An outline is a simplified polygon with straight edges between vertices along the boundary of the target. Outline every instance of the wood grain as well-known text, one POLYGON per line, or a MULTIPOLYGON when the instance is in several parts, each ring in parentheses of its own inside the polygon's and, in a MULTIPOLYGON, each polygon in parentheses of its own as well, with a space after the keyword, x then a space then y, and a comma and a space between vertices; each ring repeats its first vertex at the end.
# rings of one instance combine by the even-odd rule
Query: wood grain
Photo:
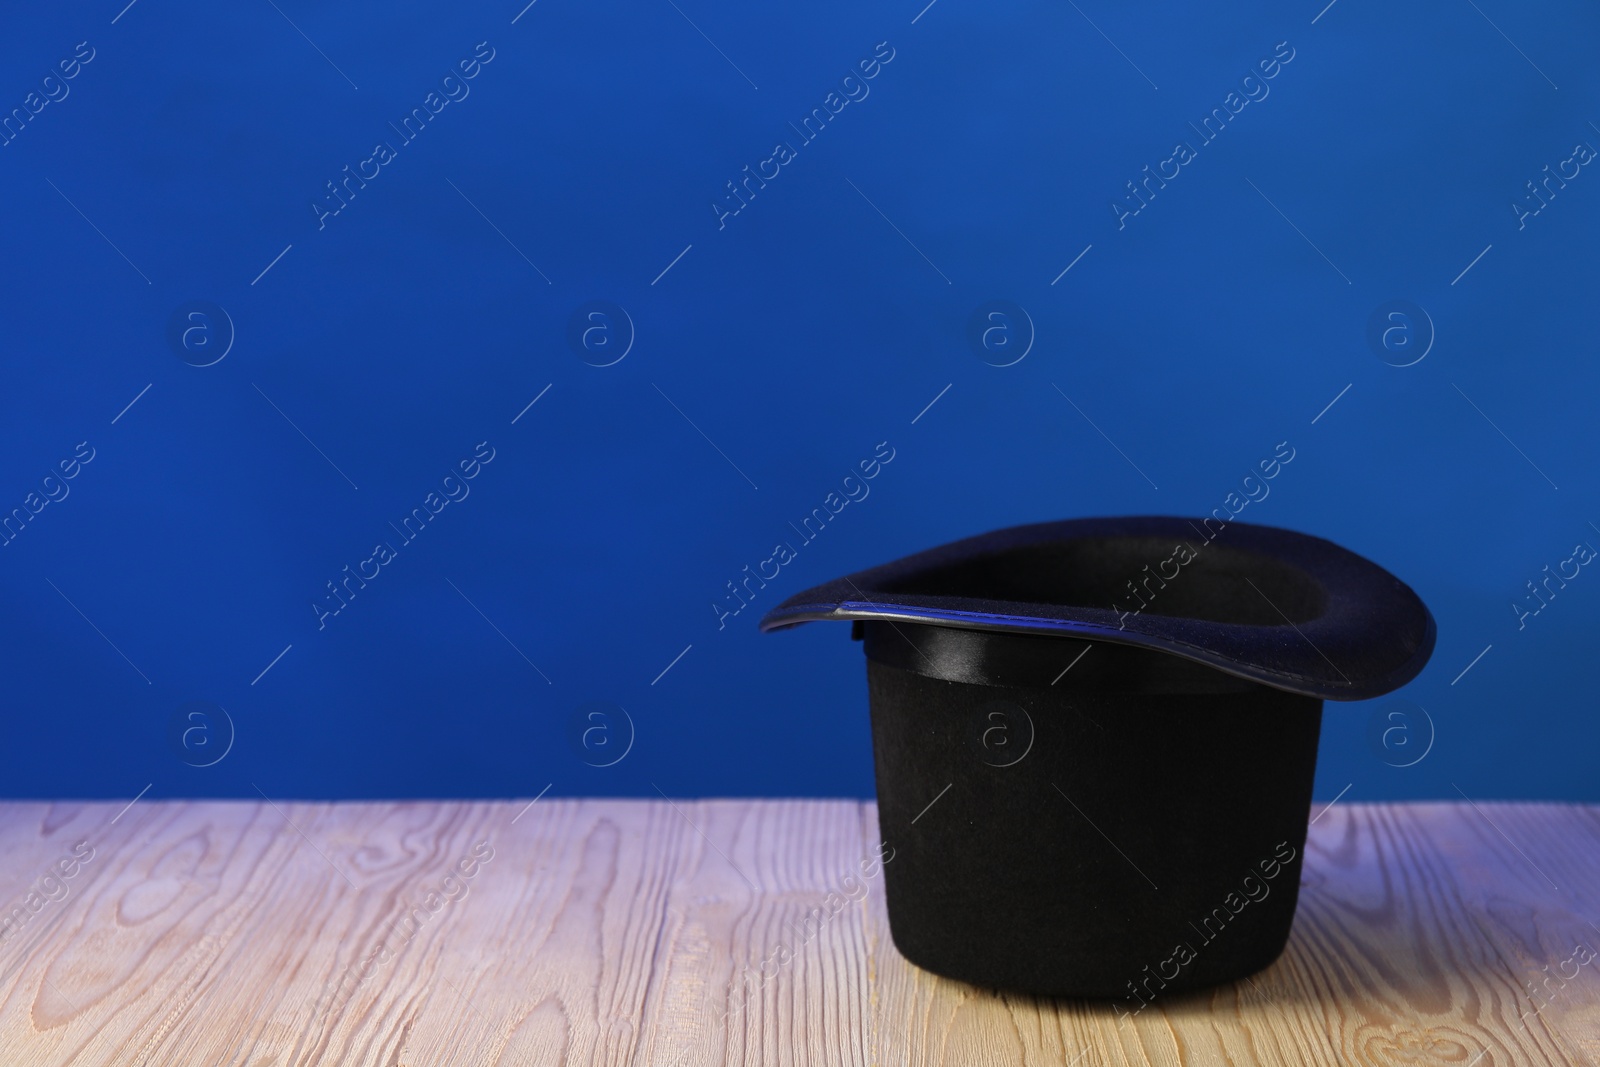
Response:
POLYGON ((0 804, 0 1064, 243 1067, 611 1064, 686 1067, 756 1064, 1021 1065, 1376 1064, 1469 1066, 1600 1063, 1600 963, 1578 949, 1600 949, 1600 808, 1487 804, 1335 805, 1312 825, 1299 912, 1286 955, 1253 979, 1210 992, 1160 1000, 1132 1019, 1103 1004, 993 993, 930 975, 902 961, 889 941, 872 806, 843 801, 576 801, 547 799, 534 803, 184 803, 0 804))

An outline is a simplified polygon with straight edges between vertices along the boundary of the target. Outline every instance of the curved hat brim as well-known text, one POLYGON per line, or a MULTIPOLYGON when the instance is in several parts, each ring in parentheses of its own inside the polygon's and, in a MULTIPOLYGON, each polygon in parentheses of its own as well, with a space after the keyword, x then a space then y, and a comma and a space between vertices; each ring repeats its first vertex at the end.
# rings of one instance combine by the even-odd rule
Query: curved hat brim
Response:
POLYGON ((761 619, 765 632, 813 621, 876 620, 915 622, 965 629, 1106 641, 1160 651, 1278 689, 1329 700, 1364 700, 1399 688, 1422 671, 1437 639, 1434 620, 1420 598, 1398 578, 1364 558, 1318 537, 1273 527, 1166 515, 1060 521, 1012 527, 964 539, 824 583, 786 599, 761 619))

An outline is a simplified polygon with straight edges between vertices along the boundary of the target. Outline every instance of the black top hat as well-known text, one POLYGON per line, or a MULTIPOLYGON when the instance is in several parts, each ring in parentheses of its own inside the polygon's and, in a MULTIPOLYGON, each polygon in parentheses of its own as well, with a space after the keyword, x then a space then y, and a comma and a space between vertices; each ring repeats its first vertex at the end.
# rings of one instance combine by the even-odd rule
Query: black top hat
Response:
POLYGON ((819 620, 851 620, 866 650, 884 868, 891 935, 904 956, 930 970, 974 983, 1041 994, 1119 997, 1133 1014, 1164 992, 1233 980, 1272 963, 1290 936, 1309 812, 1322 701, 1377 697, 1416 677, 1433 651, 1435 623, 1416 593, 1382 568, 1328 541, 1284 529, 1170 517, 1128 517, 1023 525, 969 538, 825 583, 785 600, 761 620, 763 631, 819 620))

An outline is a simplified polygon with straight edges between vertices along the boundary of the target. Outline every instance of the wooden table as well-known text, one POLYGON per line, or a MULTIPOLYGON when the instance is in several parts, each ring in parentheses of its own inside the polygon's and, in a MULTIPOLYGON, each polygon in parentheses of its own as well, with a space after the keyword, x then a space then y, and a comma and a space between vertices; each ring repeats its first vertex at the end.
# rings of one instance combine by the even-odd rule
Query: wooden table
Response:
POLYGON ((200 1067, 616 1064, 659 1067, 735 1064, 1030 1065, 1215 1064, 1600 1065, 1600 961, 1574 948, 1600 949, 1600 807, 1507 804, 1335 805, 1313 823, 1300 909, 1286 955, 1250 982, 1157 1003, 1127 1023, 1102 1004, 994 994, 922 972, 899 958, 887 935, 880 876, 844 881, 875 848, 874 808, 850 801, 566 801, 519 803, 13 803, 0 806, 0 1064, 200 1067), (738 1011, 729 996, 736 974, 788 946, 795 954, 738 1011), (821 905, 830 917, 807 942, 792 927, 821 905))

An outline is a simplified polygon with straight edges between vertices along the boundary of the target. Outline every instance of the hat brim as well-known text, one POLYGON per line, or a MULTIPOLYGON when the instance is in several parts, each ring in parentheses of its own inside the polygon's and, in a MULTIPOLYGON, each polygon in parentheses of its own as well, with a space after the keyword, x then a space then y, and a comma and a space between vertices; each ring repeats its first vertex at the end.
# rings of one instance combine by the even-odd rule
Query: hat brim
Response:
POLYGON ((814 621, 876 620, 912 622, 974 630, 1105 641, 1160 651, 1278 689, 1329 700, 1360 700, 1382 695, 1411 681, 1427 663, 1436 641, 1435 620, 1415 592, 1383 568, 1324 539, 1276 527, 1165 515, 1063 521, 1010 527, 948 544, 818 585, 789 598, 761 618, 762 632, 814 621))

